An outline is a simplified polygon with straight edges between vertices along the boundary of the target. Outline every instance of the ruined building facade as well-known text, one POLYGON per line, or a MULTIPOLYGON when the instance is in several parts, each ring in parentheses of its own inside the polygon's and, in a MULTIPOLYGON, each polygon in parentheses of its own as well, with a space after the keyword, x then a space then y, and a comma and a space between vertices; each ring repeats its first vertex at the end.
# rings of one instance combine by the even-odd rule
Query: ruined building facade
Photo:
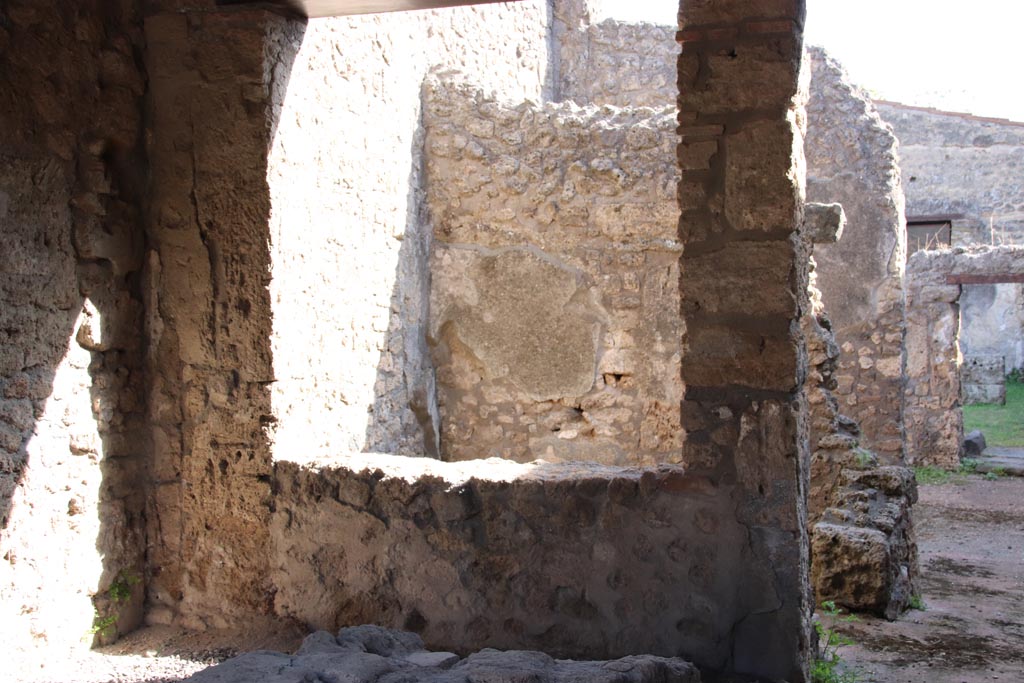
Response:
MULTIPOLYGON (((1024 246, 1024 127, 1023 123, 879 102, 880 112, 893 125, 900 142, 900 158, 906 181, 908 226, 913 250, 922 246, 980 247, 1024 246)), ((965 402, 998 403, 1005 401, 1005 375, 1024 366, 1024 284, 1004 277, 1012 273, 992 273, 1003 278, 969 284, 958 299, 960 327, 958 342, 962 355, 961 373, 963 398, 965 402)))
MULTIPOLYGON (((11 248, 0 254, 4 325, 0 393, 3 636, 67 643, 97 625, 101 640, 145 623, 219 629, 258 615, 288 616, 318 629, 364 622, 414 630, 431 646, 462 651, 485 647, 542 649, 558 656, 602 658, 641 653, 683 656, 708 669, 803 681, 812 637, 807 498, 813 413, 807 395, 809 292, 804 179, 807 142, 817 139, 810 61, 804 60, 800 0, 690 0, 680 9, 681 30, 595 21, 587 2, 556 0, 305 21, 271 7, 182 0, 62 3, 9 2, 0 16, 4 92, 0 117, 0 219, 11 248)), ((839 351, 814 362, 837 365, 808 386, 829 391, 893 475, 884 481, 840 470, 845 483, 911 499, 911 486, 901 479, 903 415, 893 368, 901 368, 902 270, 898 184, 889 155, 871 163, 867 152, 854 163, 884 197, 882 208, 849 205, 850 218, 880 228, 876 246, 891 258, 863 266, 884 297, 849 305, 849 316, 875 314, 885 329, 835 327, 839 351)), ((853 98, 858 117, 870 110, 820 55, 815 63, 833 98, 853 98)), ((909 546, 887 568, 891 588, 913 562, 909 546)), ((892 139, 870 114, 866 124, 885 148, 892 139)), ((820 246, 819 280, 827 308, 826 250, 820 246)), ((879 531, 871 514, 846 526, 879 531)), ((887 538, 905 540, 897 519, 887 538)))

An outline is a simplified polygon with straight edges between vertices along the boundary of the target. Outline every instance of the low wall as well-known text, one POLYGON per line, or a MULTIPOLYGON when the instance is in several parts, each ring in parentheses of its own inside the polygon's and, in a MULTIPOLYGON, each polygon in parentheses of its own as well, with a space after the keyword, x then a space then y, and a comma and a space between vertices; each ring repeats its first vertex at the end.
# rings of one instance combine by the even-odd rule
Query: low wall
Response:
POLYGON ((965 356, 961 372, 961 379, 964 405, 975 404, 1005 404, 1006 398, 1006 362, 1004 356, 965 356))
POLYGON ((377 454, 355 454, 303 463, 275 463, 275 511, 272 517, 274 606, 278 615, 294 617, 318 628, 333 629, 342 624, 372 623, 417 631, 429 646, 464 653, 483 647, 539 649, 556 656, 599 659, 641 653, 684 656, 703 666, 725 669, 735 656, 733 633, 785 601, 762 539, 738 518, 741 488, 686 473, 674 466, 643 470, 584 464, 518 464, 496 459, 455 463, 377 454))

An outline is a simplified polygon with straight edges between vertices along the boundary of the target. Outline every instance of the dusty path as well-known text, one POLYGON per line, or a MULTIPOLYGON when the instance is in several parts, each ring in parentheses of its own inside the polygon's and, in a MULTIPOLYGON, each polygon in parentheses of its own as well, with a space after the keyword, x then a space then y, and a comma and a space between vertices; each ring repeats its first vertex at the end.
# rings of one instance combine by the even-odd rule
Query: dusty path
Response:
POLYGON ((962 475, 943 485, 921 487, 919 504, 914 508, 922 572, 921 585, 926 611, 911 610, 896 622, 867 618, 841 628, 858 643, 840 651, 844 659, 860 671, 860 680, 881 683, 933 683, 1024 682, 1024 477, 1001 477, 993 482, 980 475, 962 475))

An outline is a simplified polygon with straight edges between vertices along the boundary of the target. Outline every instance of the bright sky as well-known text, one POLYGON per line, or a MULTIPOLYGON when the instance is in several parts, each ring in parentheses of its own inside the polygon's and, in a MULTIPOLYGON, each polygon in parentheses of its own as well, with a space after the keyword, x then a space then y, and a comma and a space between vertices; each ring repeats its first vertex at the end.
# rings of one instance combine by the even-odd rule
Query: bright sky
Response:
MULTIPOLYGON (((1024 121, 1024 2, 1018 0, 888 0, 808 0, 806 39, 809 44, 822 45, 846 67, 854 81, 879 98, 911 104, 1024 121)), ((607 0, 607 14, 622 20, 674 24, 678 0, 607 0)))

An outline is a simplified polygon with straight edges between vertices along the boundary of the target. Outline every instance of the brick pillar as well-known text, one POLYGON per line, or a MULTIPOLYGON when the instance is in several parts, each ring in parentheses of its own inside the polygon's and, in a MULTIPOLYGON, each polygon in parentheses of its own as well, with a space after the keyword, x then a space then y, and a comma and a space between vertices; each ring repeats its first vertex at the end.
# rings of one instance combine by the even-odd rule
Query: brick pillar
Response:
POLYGON ((683 375, 687 387, 682 414, 687 435, 684 458, 691 473, 706 475, 723 495, 734 499, 736 519, 749 530, 743 565, 736 570, 748 578, 737 582, 738 620, 733 631, 730 671, 799 682, 807 678, 811 602, 807 576, 808 554, 805 530, 807 474, 807 409, 802 387, 807 362, 799 322, 806 301, 808 253, 798 232, 803 210, 803 178, 801 61, 804 8, 803 0, 686 0, 680 10, 682 52, 679 61, 681 238, 685 246, 681 269, 682 311, 686 327, 683 375))

